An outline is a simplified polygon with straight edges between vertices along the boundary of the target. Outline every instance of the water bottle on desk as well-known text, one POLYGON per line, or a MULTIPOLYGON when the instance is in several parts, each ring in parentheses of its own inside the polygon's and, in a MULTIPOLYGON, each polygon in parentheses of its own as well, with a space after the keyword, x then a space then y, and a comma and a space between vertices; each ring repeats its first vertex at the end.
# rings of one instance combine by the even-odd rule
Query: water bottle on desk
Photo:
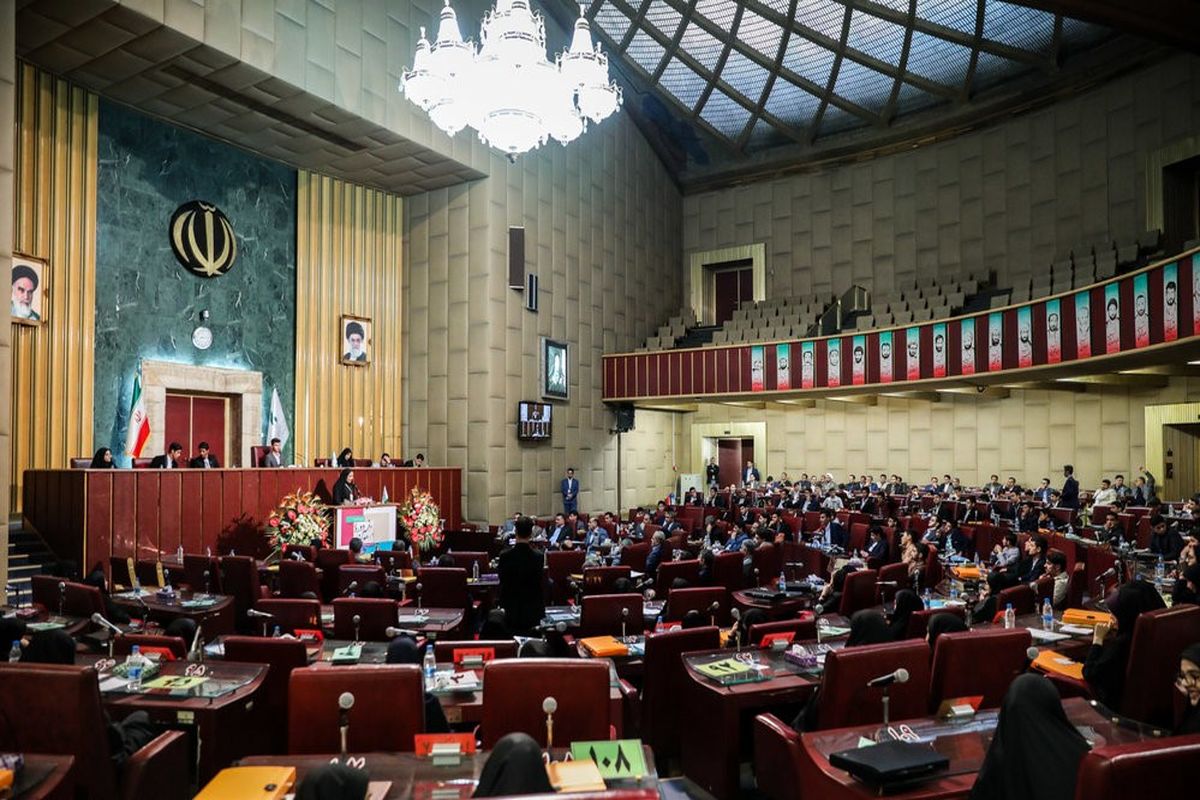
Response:
POLYGON ((480 576, 480 570, 478 561, 472 561, 472 576, 473 580, 478 581, 480 576))
POLYGON ((925 609, 930 609, 932 606, 932 598, 931 591, 927 586, 923 593, 923 604, 925 609))
POLYGON ((785 572, 782 568, 779 575, 778 584, 778 593, 785 593, 787 589, 785 572))
POLYGON ((1011 603, 1008 603, 1004 612, 1004 629, 1011 629, 1015 628, 1015 612, 1011 603))
POLYGON ((959 598, 959 591, 958 586, 956 582, 951 581, 949 591, 949 598, 951 602, 957 602, 959 598))
POLYGON ((18 663, 21 659, 22 652, 20 640, 14 640, 9 651, 8 660, 9 663, 18 663))
POLYGON ((1156 589, 1161 593, 1163 589, 1165 574, 1165 565, 1163 557, 1160 555, 1156 561, 1154 575, 1154 584, 1156 589))
POLYGON ((281 625, 275 625, 273 631, 272 638, 281 638, 282 636, 281 625))
POLYGON ((425 653, 423 659, 423 672, 426 691, 432 690, 436 669, 436 660, 432 643, 427 644, 425 653))
POLYGON ((142 677, 145 660, 140 653, 140 646, 133 645, 130 653, 127 657, 125 663, 127 666, 127 675, 129 683, 129 688, 134 691, 140 691, 142 683, 142 677))
POLYGON ((1047 631, 1053 630, 1054 618, 1053 609, 1050 598, 1046 598, 1043 603, 1042 610, 1042 621, 1043 629, 1047 631))

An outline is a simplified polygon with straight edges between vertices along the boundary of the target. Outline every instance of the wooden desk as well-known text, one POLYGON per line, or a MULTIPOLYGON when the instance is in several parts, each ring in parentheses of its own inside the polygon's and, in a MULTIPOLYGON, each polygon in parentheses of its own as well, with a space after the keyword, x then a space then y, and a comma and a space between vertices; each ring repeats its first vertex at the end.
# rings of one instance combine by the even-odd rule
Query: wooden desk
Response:
MULTIPOLYGON (((391 786, 384 798, 391 800, 438 797, 442 800, 468 800, 474 791, 489 753, 478 753, 464 757, 461 763, 454 767, 435 767, 430 760, 411 753, 369 753, 348 756, 356 766, 360 758, 372 781, 391 781, 391 786)), ((328 764, 338 756, 331 754, 304 756, 254 756, 243 759, 238 763, 245 766, 291 766, 296 768, 298 784, 312 770, 328 764)), ((658 778, 652 750, 646 745, 644 754, 648 775, 641 780, 616 780, 608 782, 610 791, 638 789, 648 790, 651 796, 658 796, 658 778)), ((556 747, 551 753, 559 761, 566 751, 556 747)))
MULTIPOLYGON (((907 791, 889 795, 894 798, 919 798, 925 800, 967 797, 973 786, 994 733, 998 709, 979 712, 971 721, 955 723, 926 718, 904 722, 922 739, 930 741, 934 749, 951 759, 949 767, 935 778, 907 791)), ((880 725, 804 733, 801 738, 798 766, 807 792, 811 787, 813 796, 830 799, 851 798, 876 798, 878 794, 843 771, 831 766, 828 759, 830 754, 857 747, 860 737, 873 738, 880 725)), ((1137 742, 1146 738, 1140 729, 1118 725, 1090 703, 1080 698, 1063 700, 1064 709, 1073 725, 1090 727, 1097 736, 1096 745, 1137 742)))
POLYGON ((766 681, 721 686, 694 669, 697 665, 734 656, 733 648, 684 654, 683 658, 690 680, 688 686, 683 687, 685 700, 682 712, 682 757, 684 774, 721 800, 738 796, 743 727, 741 718, 788 704, 802 703, 810 697, 820 682, 820 675, 801 674, 797 668, 784 661, 782 654, 767 650, 743 651, 752 652, 771 677, 766 681))
POLYGON ((746 592, 755 590, 740 590, 732 593, 731 598, 734 606, 738 608, 744 613, 749 610, 754 609, 763 611, 769 620, 783 620, 794 619, 800 611, 811 608, 813 604, 813 595, 790 596, 781 600, 770 600, 754 597, 746 592))
POLYGON ((25 768, 15 781, 13 800, 70 800, 74 797, 73 784, 70 777, 75 757, 67 755, 53 755, 24 753, 25 768))
POLYGON ((155 591, 143 591, 138 595, 131 591, 112 593, 111 598, 114 603, 123 607, 133 615, 141 615, 146 613, 164 628, 173 620, 179 618, 190 618, 198 625, 203 625, 203 633, 207 637, 234 633, 236 620, 233 597, 229 595, 195 593, 189 590, 176 591, 173 597, 165 598, 155 591))
POLYGON ((210 680, 189 692, 170 692, 163 690, 147 690, 137 693, 105 687, 115 661, 82 654, 76 656, 76 663, 96 666, 104 705, 112 717, 120 719, 137 710, 146 710, 152 721, 173 729, 187 731, 196 777, 203 784, 230 762, 244 755, 247 741, 237 734, 255 722, 250 714, 254 696, 262 684, 267 672, 266 665, 220 661, 197 664, 181 661, 165 662, 160 665, 159 676, 183 676, 203 670, 203 676, 210 680))

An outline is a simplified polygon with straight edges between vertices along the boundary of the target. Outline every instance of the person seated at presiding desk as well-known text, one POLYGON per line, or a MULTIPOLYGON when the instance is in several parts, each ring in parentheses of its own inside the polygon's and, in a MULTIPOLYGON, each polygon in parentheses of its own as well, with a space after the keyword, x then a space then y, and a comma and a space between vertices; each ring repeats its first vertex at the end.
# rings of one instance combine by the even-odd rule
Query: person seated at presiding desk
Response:
POLYGON ((269 449, 262 461, 262 466, 268 468, 283 467, 281 451, 282 447, 280 438, 272 438, 269 443, 269 449))
POLYGON ((351 467, 355 466, 353 453, 351 448, 345 447, 338 455, 333 466, 342 467, 351 467))
POLYGON ((533 531, 533 520, 522 516, 515 524, 516 543, 500 555, 498 560, 499 602, 507 617, 508 625, 515 634, 526 635, 536 630, 545 614, 543 591, 544 569, 544 556, 533 549, 530 542, 533 531))
POLYGON ((113 469, 115 466, 111 449, 106 447, 103 447, 97 450, 89 466, 90 469, 113 469))
POLYGON ((155 456, 151 461, 149 468, 154 469, 169 469, 178 468, 182 467, 183 448, 178 442, 172 442, 168 447, 166 454, 155 456))
POLYGON ((393 463, 389 453, 383 451, 376 466, 381 467, 392 467, 393 463))
POLYGON ((189 468, 219 468, 220 465, 216 457, 210 453, 210 448, 208 442, 200 442, 197 456, 191 459, 189 463, 189 468))
POLYGON ((342 469, 331 491, 333 505, 342 505, 354 502, 361 495, 355 483, 353 469, 342 469))
POLYGON ((554 516, 554 521, 548 532, 546 541, 549 548, 562 548, 573 545, 574 530, 568 527, 564 514, 559 513, 554 516))

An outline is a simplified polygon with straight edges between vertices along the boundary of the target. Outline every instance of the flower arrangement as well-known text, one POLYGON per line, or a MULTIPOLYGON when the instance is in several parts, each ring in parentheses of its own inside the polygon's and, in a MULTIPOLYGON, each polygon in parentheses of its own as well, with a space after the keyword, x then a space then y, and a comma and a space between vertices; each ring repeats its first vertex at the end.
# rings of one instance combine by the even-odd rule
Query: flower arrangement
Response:
POLYGON ((400 509, 402 523, 409 531, 412 541, 422 551, 429 551, 441 545, 444 537, 440 515, 440 510, 429 493, 414 487, 408 499, 400 509))
POLYGON ((330 525, 325 505, 320 498, 311 492, 303 492, 298 489, 283 498, 276 509, 272 511, 267 521, 267 536, 272 546, 279 549, 287 545, 308 545, 315 539, 326 540, 330 525))

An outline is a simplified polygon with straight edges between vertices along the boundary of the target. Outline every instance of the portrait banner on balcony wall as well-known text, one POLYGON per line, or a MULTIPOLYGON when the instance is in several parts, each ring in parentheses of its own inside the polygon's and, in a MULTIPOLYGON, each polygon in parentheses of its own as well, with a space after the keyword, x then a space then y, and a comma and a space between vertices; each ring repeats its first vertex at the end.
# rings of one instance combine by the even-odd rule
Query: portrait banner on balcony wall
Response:
POLYGON ((947 369, 947 359, 946 354, 947 346, 946 327, 945 323, 939 323, 934 325, 932 330, 933 338, 933 371, 934 377, 945 377, 947 369))
POLYGON ((1059 363, 1062 357, 1061 338, 1061 311, 1060 300, 1053 299, 1046 302, 1045 307, 1047 354, 1047 363, 1059 363))
POLYGON ((859 335, 852 338, 852 384, 859 385, 865 383, 866 371, 866 361, 865 356, 866 336, 859 335))
POLYGON ((1075 323, 1076 351, 1078 358, 1090 357, 1092 353, 1091 338, 1091 311, 1090 294, 1087 290, 1075 295, 1075 323))
POLYGON ((893 332, 886 331, 879 334, 879 352, 880 374, 879 380, 883 383, 890 383, 893 379, 893 332))
POLYGON ((841 354, 841 338, 835 338, 827 340, 827 385, 830 387, 837 387, 841 386, 841 371, 842 367, 841 354))
POLYGON ((806 389, 813 388, 814 384, 814 342, 810 341, 804 341, 801 346, 801 359, 802 363, 801 382, 801 387, 806 389))
POLYGON ((765 387, 765 348, 761 345, 755 345, 751 347, 751 387, 752 391, 763 391, 765 387))
POLYGON ((1119 352, 1121 347, 1120 338, 1120 307, 1119 284, 1111 283, 1104 287, 1105 352, 1111 354, 1119 352))
POLYGON ((1150 324, 1148 276, 1145 272, 1133 278, 1135 343, 1137 347, 1144 347, 1150 345, 1150 324))
POLYGON ((790 344, 782 343, 776 346, 776 373, 777 377, 776 388, 780 390, 791 389, 790 370, 790 344))
POLYGON ((919 340, 920 328, 916 327, 912 327, 905 331, 906 352, 906 376, 908 380, 920 380, 920 342, 919 340))
POLYGON ((1033 366, 1032 314, 1032 307, 1028 306, 1017 308, 1018 367, 1025 367, 1033 366))
POLYGON ((1178 336, 1178 265, 1173 263, 1165 266, 1163 270, 1163 341, 1175 341, 1178 336))
POLYGON ((997 312, 988 315, 988 371, 996 371, 1002 369, 1003 353, 1003 313, 997 312))
POLYGON ((976 359, 976 318, 972 317, 960 321, 961 361, 961 372, 965 375, 971 375, 975 373, 976 359))

